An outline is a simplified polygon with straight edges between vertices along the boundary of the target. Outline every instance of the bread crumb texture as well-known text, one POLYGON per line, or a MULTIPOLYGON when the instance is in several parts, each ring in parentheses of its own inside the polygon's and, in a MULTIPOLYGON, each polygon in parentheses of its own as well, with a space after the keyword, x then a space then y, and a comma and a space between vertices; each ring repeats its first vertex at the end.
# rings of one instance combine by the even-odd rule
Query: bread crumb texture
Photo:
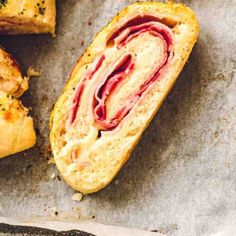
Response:
POLYGON ((83 196, 83 194, 81 193, 76 193, 72 196, 72 200, 77 201, 78 201, 78 202, 82 200, 83 196))

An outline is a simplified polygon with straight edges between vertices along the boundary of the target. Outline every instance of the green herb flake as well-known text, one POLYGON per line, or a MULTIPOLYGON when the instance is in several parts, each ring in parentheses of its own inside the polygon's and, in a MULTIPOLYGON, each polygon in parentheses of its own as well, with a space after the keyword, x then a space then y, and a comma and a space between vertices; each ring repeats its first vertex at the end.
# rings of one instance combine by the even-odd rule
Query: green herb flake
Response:
POLYGON ((27 9, 24 9, 17 14, 19 15, 23 15, 26 10, 27 9))
MULTIPOLYGON (((40 15, 44 15, 46 10, 46 6, 45 8, 44 5, 45 1, 43 0, 43 1, 36 3, 35 8, 39 9, 38 10, 38 14, 40 15)), ((39 16, 35 14, 34 17, 35 17, 39 16)))
POLYGON ((0 0, 0 9, 2 9, 2 7, 6 7, 6 5, 8 2, 8 0, 0 0))
POLYGON ((44 15, 45 13, 46 8, 44 7, 39 7, 39 14, 44 15))

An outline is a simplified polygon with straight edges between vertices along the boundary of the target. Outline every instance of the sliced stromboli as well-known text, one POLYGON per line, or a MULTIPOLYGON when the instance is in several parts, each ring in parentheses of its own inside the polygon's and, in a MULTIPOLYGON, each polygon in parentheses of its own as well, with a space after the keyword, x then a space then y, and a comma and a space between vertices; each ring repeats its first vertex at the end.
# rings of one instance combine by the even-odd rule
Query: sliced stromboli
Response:
POLYGON ((17 34, 40 33, 48 33, 55 34, 55 19, 56 13, 55 0, 2 0, 0 3, 0 34, 17 34))
POLYGON ((22 151, 31 147, 35 144, 35 140, 36 140, 33 123, 33 119, 27 116, 28 110, 23 106, 19 100, 14 98, 10 95, 0 90, 0 132, 1 136, 0 143, 0 158, 22 151))
POLYGON ((108 184, 114 177, 127 160, 142 134, 152 119, 175 82, 185 63, 197 39, 199 28, 197 19, 193 11, 181 4, 147 2, 145 3, 135 3, 129 6, 119 13, 101 32, 97 34, 94 40, 74 67, 63 93, 56 104, 51 117, 51 130, 50 139, 56 164, 66 182, 75 189, 84 193, 91 193, 99 190, 108 184))
POLYGON ((0 132, 1 136, 0 143, 0 158, 22 151, 31 147, 35 144, 36 138, 33 123, 33 119, 27 116, 28 109, 24 107, 20 101, 13 97, 18 97, 22 95, 24 91, 28 89, 28 77, 22 77, 19 66, 12 56, 4 50, 0 48, 0 132))
POLYGON ((26 77, 22 77, 22 75, 19 67, 17 63, 11 55, 1 48, 0 49, 0 91, 4 91, 9 94, 14 96, 17 97, 21 96, 24 92, 24 91, 28 89, 28 78, 26 77))

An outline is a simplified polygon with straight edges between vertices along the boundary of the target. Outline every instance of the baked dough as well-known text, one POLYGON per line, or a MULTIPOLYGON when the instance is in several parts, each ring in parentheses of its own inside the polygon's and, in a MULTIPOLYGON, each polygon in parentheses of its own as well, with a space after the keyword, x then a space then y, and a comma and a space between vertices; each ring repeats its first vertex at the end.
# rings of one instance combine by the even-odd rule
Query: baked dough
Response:
POLYGON ((55 0, 2 0, 0 3, 0 34, 17 34, 40 33, 48 33, 55 34, 55 21, 56 13, 55 0))
POLYGON ((195 12, 181 4, 149 2, 137 2, 127 7, 119 13, 111 21, 102 31, 98 33, 91 44, 76 64, 67 83, 63 93, 58 100, 51 115, 51 125, 50 142, 57 167, 67 183, 73 188, 84 193, 96 192, 106 186, 115 176, 127 160, 142 134, 156 113, 174 84, 186 61, 198 37, 199 27, 195 12))
POLYGON ((4 91, 8 94, 18 97, 22 95, 28 88, 28 78, 26 77, 22 77, 20 69, 17 63, 11 55, 1 48, 0 49, 0 91, 4 91))
POLYGON ((36 138, 34 130, 33 122, 32 118, 27 116, 28 110, 22 104, 19 100, 8 94, 0 90, 0 132, 1 136, 0 143, 0 158, 22 151, 31 147, 35 144, 36 138))
POLYGON ((28 111, 16 97, 19 97, 28 87, 28 77, 22 77, 19 67, 16 62, 11 55, 2 49, 0 49, 0 132, 1 136, 0 143, 0 158, 22 151, 31 147, 36 143, 36 137, 33 124, 33 119, 27 116, 28 111))

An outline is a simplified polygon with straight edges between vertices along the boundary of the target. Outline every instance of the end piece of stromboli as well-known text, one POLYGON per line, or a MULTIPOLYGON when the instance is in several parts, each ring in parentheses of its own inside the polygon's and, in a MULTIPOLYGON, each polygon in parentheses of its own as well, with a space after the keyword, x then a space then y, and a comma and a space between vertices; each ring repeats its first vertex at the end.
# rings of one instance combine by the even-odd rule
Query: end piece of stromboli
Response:
POLYGON ((142 134, 160 107, 164 99, 172 88, 188 57, 198 37, 199 27, 196 16, 192 10, 181 4, 149 2, 140 2, 132 4, 117 14, 105 28, 97 34, 94 40, 74 67, 63 93, 57 102, 51 116, 51 127, 50 139, 53 153, 57 167, 67 183, 73 188, 84 193, 96 192, 106 186, 115 176, 127 160, 142 134))

